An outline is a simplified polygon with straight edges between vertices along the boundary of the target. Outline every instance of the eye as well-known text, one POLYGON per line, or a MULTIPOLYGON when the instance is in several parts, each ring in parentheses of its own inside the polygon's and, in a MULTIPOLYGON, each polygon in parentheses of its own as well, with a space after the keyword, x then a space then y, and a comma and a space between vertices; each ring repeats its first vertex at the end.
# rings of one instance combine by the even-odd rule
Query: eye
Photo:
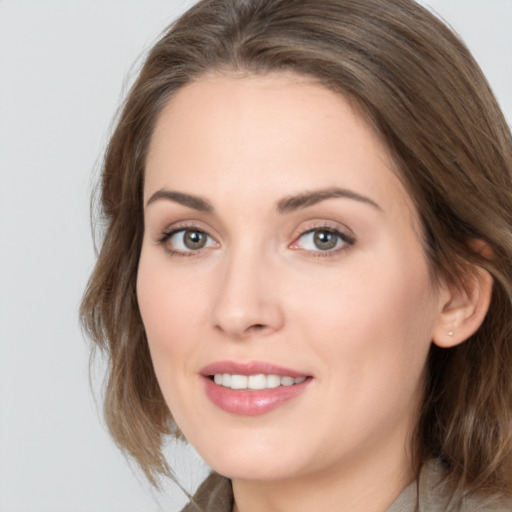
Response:
POLYGON ((166 245, 168 249, 171 253, 188 253, 198 251, 202 249, 217 246, 217 242, 202 230, 191 228, 174 230, 167 233, 161 238, 160 242, 166 245))
POLYGON ((318 228, 310 230, 304 233, 292 244, 291 248, 296 249, 301 249, 306 251, 325 252, 336 252, 337 250, 354 244, 354 238, 334 228, 324 228, 318 228))

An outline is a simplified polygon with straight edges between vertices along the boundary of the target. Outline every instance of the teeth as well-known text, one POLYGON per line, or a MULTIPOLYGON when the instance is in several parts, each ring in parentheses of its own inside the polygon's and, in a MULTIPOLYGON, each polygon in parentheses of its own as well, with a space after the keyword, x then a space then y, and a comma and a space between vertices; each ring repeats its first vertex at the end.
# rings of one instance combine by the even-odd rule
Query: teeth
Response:
POLYGON ((286 376, 285 376, 281 378, 281 385, 284 386, 292 386, 294 383, 294 378, 286 376))
POLYGON ((231 389, 247 389, 248 381, 248 377, 244 375, 231 375, 230 381, 230 385, 231 389))
POLYGON ((246 375, 228 374, 214 374, 214 380, 215 384, 230 388, 234 390, 248 389, 255 390, 272 389, 281 386, 290 386, 304 382, 306 378, 302 377, 295 378, 288 376, 284 376, 259 374, 247 376, 246 375))
POLYGON ((275 388, 280 386, 281 384, 281 379, 279 376, 275 375, 270 375, 266 376, 266 387, 269 388, 275 388))
POLYGON ((249 389, 256 390, 261 390, 266 388, 266 376, 263 374, 259 374, 257 375, 252 375, 248 377, 248 382, 247 386, 249 389))

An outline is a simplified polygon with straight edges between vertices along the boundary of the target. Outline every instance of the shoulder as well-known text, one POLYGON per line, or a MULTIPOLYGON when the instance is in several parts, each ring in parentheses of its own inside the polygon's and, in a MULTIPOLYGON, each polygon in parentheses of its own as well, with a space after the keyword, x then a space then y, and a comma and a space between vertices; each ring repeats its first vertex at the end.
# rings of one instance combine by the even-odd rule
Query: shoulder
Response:
POLYGON ((497 497, 471 496, 462 500, 462 504, 459 512, 512 512, 512 500, 507 500, 497 497))
POLYGON ((185 506, 181 512, 231 512, 233 505, 233 497, 232 488, 230 480, 213 471, 204 481, 191 499, 190 503, 185 506))
MULTIPOLYGON (((452 493, 445 477, 445 470, 441 462, 431 461, 424 465, 417 480, 409 484, 386 512, 512 512, 512 500, 505 500, 498 497, 473 494, 462 498, 452 493)), ((233 505, 233 494, 230 480, 214 472, 213 471, 201 485, 189 503, 181 512, 231 512, 233 505)))
POLYGON ((512 501, 503 499, 497 496, 490 496, 473 494, 462 497, 458 494, 454 494, 446 478, 446 472, 441 461, 430 461, 423 466, 418 479, 410 484, 400 495, 387 512, 512 512, 512 501))

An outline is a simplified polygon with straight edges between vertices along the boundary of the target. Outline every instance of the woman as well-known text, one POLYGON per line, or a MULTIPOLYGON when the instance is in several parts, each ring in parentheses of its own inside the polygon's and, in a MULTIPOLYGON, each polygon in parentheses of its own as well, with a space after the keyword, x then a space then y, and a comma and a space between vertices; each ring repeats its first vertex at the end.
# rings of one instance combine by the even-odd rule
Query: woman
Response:
POLYGON ((111 363, 104 410, 112 436, 141 466, 151 481, 172 473, 160 450, 167 435, 186 438, 216 472, 203 484, 187 510, 327 510, 374 511, 509 510, 512 487, 512 143, 508 127, 485 80, 466 48, 441 22, 411 0, 203 0, 182 16, 152 49, 126 103, 108 147, 102 177, 101 203, 106 225, 103 244, 81 308, 82 319, 91 338, 108 353, 111 363))

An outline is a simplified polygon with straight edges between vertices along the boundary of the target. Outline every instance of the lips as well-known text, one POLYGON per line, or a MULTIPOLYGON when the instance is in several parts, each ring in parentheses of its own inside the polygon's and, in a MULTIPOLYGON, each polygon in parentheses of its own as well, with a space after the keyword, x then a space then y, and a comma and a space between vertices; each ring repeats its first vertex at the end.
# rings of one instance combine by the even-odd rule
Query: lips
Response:
POLYGON ((202 369, 200 373, 204 380, 206 395, 217 407, 229 413, 247 416, 255 416, 269 412, 304 392, 311 380, 310 376, 294 370, 263 362, 240 363, 231 361, 223 361, 214 363, 202 369))

